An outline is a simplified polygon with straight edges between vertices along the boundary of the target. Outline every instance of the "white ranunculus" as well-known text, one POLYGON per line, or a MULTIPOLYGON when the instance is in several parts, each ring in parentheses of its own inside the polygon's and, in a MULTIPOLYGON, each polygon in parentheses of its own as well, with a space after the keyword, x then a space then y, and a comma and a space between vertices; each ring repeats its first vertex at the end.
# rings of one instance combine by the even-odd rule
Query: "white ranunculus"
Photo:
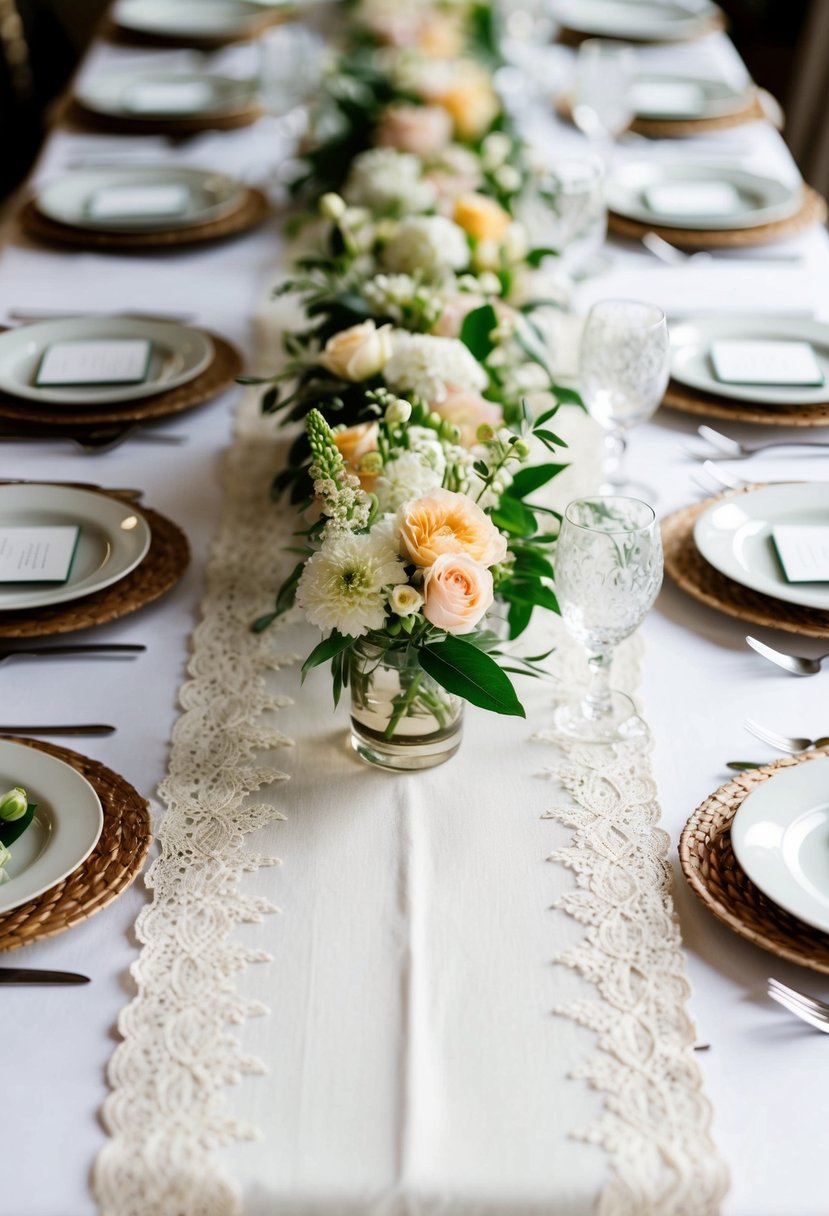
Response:
POLYGON ((405 219, 399 224, 396 234, 386 245, 382 255, 383 262, 388 270, 410 275, 417 273, 427 278, 434 278, 451 271, 461 270, 469 266, 470 250, 466 234, 457 224, 443 216, 420 216, 405 219))
POLYGON ((394 587, 389 600, 392 610, 400 617, 406 617, 418 612, 423 603, 423 597, 418 590, 407 584, 402 584, 394 587))
POLYGON ((384 374, 389 387, 398 392, 418 396, 428 403, 440 402, 446 398, 447 386, 481 392, 488 386, 488 376, 485 370, 460 340, 420 334, 412 334, 396 329, 393 333, 393 352, 385 367, 384 374))
POLYGON ((355 157, 342 195, 348 203, 369 208, 376 213, 393 212, 405 214, 421 213, 429 210, 435 205, 437 194, 434 186, 423 178, 422 163, 417 156, 386 147, 369 150, 355 157))
POLYGON ((320 550, 307 561, 297 587, 297 602, 310 622, 325 632, 336 629, 343 635, 357 637, 383 627, 389 588, 408 581, 403 564, 390 540, 387 529, 365 533, 337 533, 326 539, 320 550))

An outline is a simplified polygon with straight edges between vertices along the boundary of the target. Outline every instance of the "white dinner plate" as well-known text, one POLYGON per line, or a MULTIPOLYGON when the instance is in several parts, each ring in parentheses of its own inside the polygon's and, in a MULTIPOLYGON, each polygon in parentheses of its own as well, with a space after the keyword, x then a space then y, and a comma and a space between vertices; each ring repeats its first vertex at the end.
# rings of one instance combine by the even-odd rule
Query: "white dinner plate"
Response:
POLYGON ((116 583, 138 566, 148 551, 151 539, 151 530, 145 518, 128 504, 98 493, 53 485, 0 485, 0 527, 32 527, 64 525, 77 525, 81 531, 68 581, 62 584, 26 583, 0 583, 0 611, 19 611, 72 601, 116 583))
POLYGON ((198 117, 230 116, 246 109, 256 100, 256 87, 252 80, 202 73, 148 72, 105 73, 94 77, 79 88, 77 98, 88 109, 106 116, 139 120, 147 118, 168 119, 198 117), (162 86, 185 90, 190 87, 206 93, 203 103, 176 109, 138 104, 141 88, 151 86, 162 86))
POLYGON ((58 223, 89 231, 125 232, 144 231, 174 231, 213 221, 233 212, 241 205, 247 188, 242 183, 226 174, 182 166, 160 164, 77 169, 41 189, 35 198, 35 205, 42 214, 58 223), (163 215, 137 215, 120 218, 99 218, 90 214, 90 205, 96 193, 104 189, 117 188, 172 187, 184 187, 188 195, 186 205, 180 212, 163 215))
POLYGON ((188 383, 208 367, 214 357, 214 345, 207 334, 177 323, 139 318, 90 316, 58 319, 23 326, 0 333, 0 390, 15 397, 58 406, 94 406, 145 398, 188 383), (37 386, 35 382, 38 367, 46 349, 54 343, 102 339, 148 339, 152 345, 147 378, 139 384, 108 385, 37 386))
POLYGON ((646 224, 703 230, 736 230, 760 226, 793 215, 802 204, 802 185, 794 186, 727 164, 631 162, 614 171, 606 180, 605 195, 608 208, 620 215, 646 224), (739 204, 736 209, 717 213, 661 212, 650 207, 645 193, 655 185, 726 184, 737 191, 739 204))
POLYGON ((114 11, 114 19, 120 27, 142 34, 186 38, 241 37, 262 20, 263 5, 236 0, 119 0, 114 11))
POLYGON ((713 17, 719 13, 718 7, 707 0, 701 0, 697 3, 683 3, 670 0, 553 0, 552 11, 556 20, 564 26, 587 35, 644 41, 677 41, 693 38, 708 29, 713 17))
POLYGON ((804 318, 774 316, 760 317, 756 315, 716 316, 678 324, 670 328, 671 362, 671 375, 677 382, 726 398, 760 404, 801 406, 829 402, 829 324, 804 318), (710 357, 711 343, 722 340, 779 341, 804 341, 810 343, 825 380, 820 387, 722 383, 715 377, 710 357))
POLYGON ((804 922, 829 933, 829 758, 819 758, 780 771, 754 789, 738 808, 731 825, 731 839, 736 858, 750 879, 775 903, 804 922))
POLYGON ((773 527, 781 524, 804 525, 829 525, 829 482, 770 485, 715 503, 699 516, 694 526, 694 541, 699 552, 710 565, 739 584, 788 603, 829 611, 829 583, 787 583, 782 573, 771 536, 773 527))
POLYGON ((635 86, 654 87, 658 90, 668 89, 671 93, 674 88, 688 94, 689 101, 676 105, 660 106, 658 93, 654 94, 653 104, 634 105, 636 117, 653 121, 683 121, 726 117, 738 113, 747 107, 751 99, 751 86, 736 88, 725 81, 717 78, 642 72, 637 75, 635 86))
POLYGON ((30 802, 38 805, 32 823, 10 847, 11 859, 4 870, 9 880, 0 884, 0 913, 4 913, 32 899, 60 882, 81 865, 95 847, 103 828, 103 814, 100 801, 94 789, 75 769, 50 754, 22 744, 0 740, 0 793, 19 785, 26 790, 30 802))

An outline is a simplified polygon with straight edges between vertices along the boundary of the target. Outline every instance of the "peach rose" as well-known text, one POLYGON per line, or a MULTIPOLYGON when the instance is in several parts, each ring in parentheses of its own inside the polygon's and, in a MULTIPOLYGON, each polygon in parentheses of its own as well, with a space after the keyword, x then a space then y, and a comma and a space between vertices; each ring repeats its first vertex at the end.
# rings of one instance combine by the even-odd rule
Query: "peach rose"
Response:
POLYGON ((367 422, 333 432, 333 440, 349 471, 359 476, 362 490, 369 491, 377 473, 363 473, 360 468, 361 461, 368 453, 376 451, 379 430, 377 422, 367 422))
POLYGON ((387 325, 377 329, 374 320, 368 320, 346 329, 330 338, 318 359, 318 363, 342 379, 356 382, 368 379, 380 372, 392 354, 391 326, 387 325))
POLYGON ((376 133, 377 145, 392 147, 400 151, 412 153, 421 157, 428 157, 440 153, 449 143, 452 137, 452 120, 446 110, 438 106, 422 106, 400 104, 389 107, 385 112, 376 133))
POLYGON ((424 615, 432 624, 452 634, 464 634, 472 631, 492 604, 494 597, 493 579, 489 570, 466 554, 446 554, 438 557, 432 566, 425 573, 423 587, 425 601, 423 609, 424 615))
POLYGON ((487 132, 500 111, 500 105, 488 73, 479 65, 467 62, 461 62, 456 65, 451 77, 443 80, 424 81, 422 86, 424 99, 447 110, 452 118, 457 136, 462 140, 471 142, 479 139, 487 132))
POLYGON ((417 39, 418 48, 428 57, 435 59, 455 59, 461 53, 463 45, 463 33, 460 21, 452 14, 445 14, 434 12, 426 12, 421 16, 418 24, 417 39))
POLYGON ((440 556, 464 554, 485 566, 491 566, 503 560, 507 552, 506 540, 480 507, 465 495, 439 488, 402 506, 398 517, 403 555, 416 565, 422 567, 431 567, 440 556))
POLYGON ((475 192, 460 194, 454 201, 453 220, 470 235, 478 240, 493 240, 500 241, 512 224, 512 218, 493 198, 475 192))
POLYGON ((460 430, 460 442, 463 447, 472 448, 477 442, 477 430, 483 424, 496 429, 503 425, 503 411, 498 404, 487 400, 475 392, 448 386, 446 395, 440 402, 432 403, 429 407, 460 430))

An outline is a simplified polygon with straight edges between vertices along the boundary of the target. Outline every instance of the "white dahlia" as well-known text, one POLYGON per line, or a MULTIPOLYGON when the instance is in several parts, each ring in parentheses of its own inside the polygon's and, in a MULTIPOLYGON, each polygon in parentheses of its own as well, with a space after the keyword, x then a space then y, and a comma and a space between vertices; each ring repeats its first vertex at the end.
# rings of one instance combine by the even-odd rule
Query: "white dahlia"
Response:
POLYGON ((404 451, 386 462, 382 472, 376 479, 372 488, 379 500, 380 508, 383 512, 395 512, 408 500, 418 498, 441 485, 441 476, 415 451, 404 451))
POLYGON ((361 534, 338 533, 325 540, 321 549, 307 561, 297 588, 297 602, 310 622, 326 632, 336 628, 341 634, 356 637, 383 627, 389 588, 407 581, 404 567, 387 532, 383 530, 378 536, 375 532, 361 534))
POLYGON ((417 213, 427 211, 434 206, 437 197, 434 185, 423 179, 421 161, 417 156, 387 147, 380 147, 361 153, 353 161, 343 195, 349 204, 368 208, 374 212, 417 213))
POLYGON ((415 216, 401 221, 395 234, 386 245, 382 255, 383 264, 388 270, 411 275, 417 273, 427 278, 435 278, 446 273, 463 269, 469 265, 470 251, 467 235, 461 227, 443 216, 415 216))
POLYGON ((384 369, 384 375, 389 387, 398 392, 419 396, 428 403, 439 403, 445 399, 449 385, 459 389, 481 392, 488 386, 488 375, 466 346, 458 339, 410 333, 396 329, 393 333, 393 352, 384 369))

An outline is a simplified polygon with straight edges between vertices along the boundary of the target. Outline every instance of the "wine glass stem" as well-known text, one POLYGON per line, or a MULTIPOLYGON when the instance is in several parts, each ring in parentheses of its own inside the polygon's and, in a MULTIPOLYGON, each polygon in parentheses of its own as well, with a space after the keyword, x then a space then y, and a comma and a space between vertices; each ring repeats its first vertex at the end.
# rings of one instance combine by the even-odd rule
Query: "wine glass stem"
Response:
POLYGON ((587 691, 582 703, 583 712, 586 718, 592 721, 606 719, 612 715, 612 701, 610 685, 610 671, 612 660, 612 652, 589 655, 588 660, 589 679, 587 691))
POLYGON ((610 488, 617 488, 624 484, 623 470, 627 441, 623 431, 619 428, 615 428, 606 432, 604 438, 604 481, 610 488))

